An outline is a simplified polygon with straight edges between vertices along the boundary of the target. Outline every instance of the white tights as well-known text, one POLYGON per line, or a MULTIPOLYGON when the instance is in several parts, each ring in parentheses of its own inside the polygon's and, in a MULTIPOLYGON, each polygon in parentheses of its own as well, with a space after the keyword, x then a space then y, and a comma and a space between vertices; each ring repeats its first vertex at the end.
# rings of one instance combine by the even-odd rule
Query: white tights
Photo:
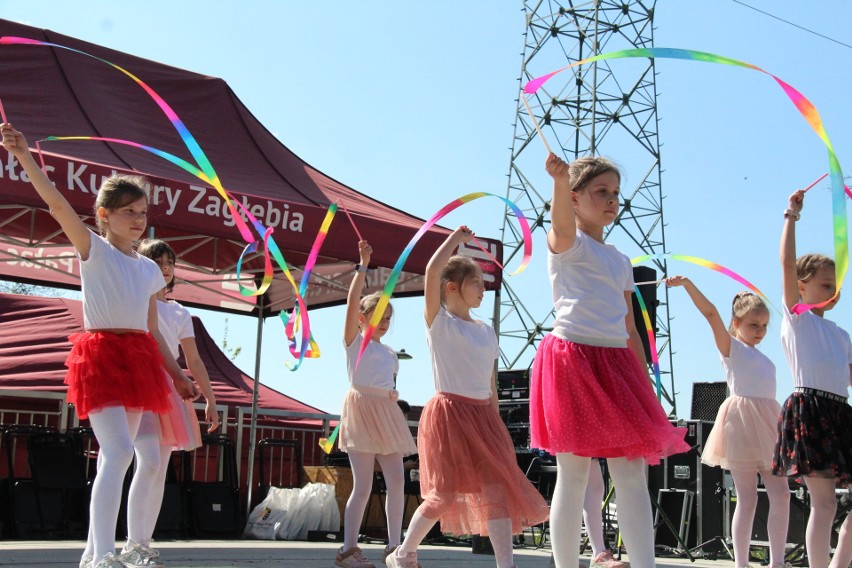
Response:
MULTIPOLYGON (((630 563, 633 568, 649 568, 655 566, 654 553, 653 524, 650 501, 645 473, 645 461, 640 459, 608 458, 608 467, 617 491, 619 510, 624 513, 619 515, 619 527, 630 553, 630 563)), ((572 568, 577 565, 579 557, 577 548, 585 492, 578 492, 577 487, 585 487, 588 479, 590 458, 581 457, 566 453, 557 454, 557 479, 551 506, 550 525, 551 534, 560 536, 551 540, 556 568, 572 568)))
MULTIPOLYGON (((829 567, 830 545, 830 530, 836 511, 835 478, 809 477, 804 477, 809 492, 810 504, 810 514, 807 525, 806 534, 806 546, 809 568, 825 568, 829 567)), ((843 554, 849 555, 844 549, 843 554)))
POLYGON ((605 551, 602 516, 602 504, 604 488, 604 481, 599 460, 593 458, 590 462, 588 479, 586 487, 583 508, 583 519, 592 549, 593 558, 605 551))
POLYGON ((770 506, 767 522, 767 530, 770 552, 770 567, 783 566, 789 516, 789 503, 790 495, 787 478, 774 476, 771 472, 762 470, 755 471, 731 470, 737 496, 737 502, 731 526, 736 567, 746 567, 749 562, 749 549, 754 516, 758 500, 757 483, 757 473, 760 473, 763 480, 770 506))
MULTIPOLYGON (((511 519, 506 518, 487 521, 489 536, 495 555, 496 563, 498 568, 512 568, 514 564, 513 559, 512 526, 511 519)), ((438 519, 426 517, 421 513, 422 505, 415 512, 409 524, 404 541, 396 552, 398 556, 416 552, 418 547, 434 525, 438 519)))
POLYGON ((152 537, 162 504, 165 480, 171 454, 171 446, 161 446, 157 415, 149 412, 143 415, 139 433, 134 441, 136 460, 136 466, 128 497, 128 538, 135 543, 148 545, 152 537))
POLYGON ((95 566, 108 553, 115 552, 115 535, 117 519, 121 501, 123 480, 133 457, 133 444, 141 419, 141 412, 129 412, 121 406, 103 408, 89 414, 89 420, 99 445, 98 471, 93 485, 90 506, 90 524, 89 529, 90 539, 83 556, 93 556, 95 566))
POLYGON ((398 546, 401 538, 404 501, 404 472, 402 455, 398 453, 383 455, 368 453, 349 451, 348 455, 353 475, 353 489, 347 502, 344 514, 344 540, 343 549, 348 550, 357 545, 359 532, 365 510, 372 491, 375 461, 379 462, 387 490, 385 507, 388 531, 388 547, 398 546))

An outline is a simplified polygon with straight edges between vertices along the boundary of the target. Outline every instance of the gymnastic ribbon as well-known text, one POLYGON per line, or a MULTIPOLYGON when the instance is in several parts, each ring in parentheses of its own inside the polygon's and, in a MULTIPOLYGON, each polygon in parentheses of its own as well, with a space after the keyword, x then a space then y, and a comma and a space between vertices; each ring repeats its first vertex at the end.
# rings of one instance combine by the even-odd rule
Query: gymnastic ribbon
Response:
POLYGON ((494 194, 482 192, 473 192, 458 198, 445 205, 426 221, 408 243, 398 259, 391 272, 370 320, 368 326, 363 335, 363 339, 356 362, 356 368, 378 325, 389 302, 393 290, 400 276, 404 265, 416 244, 425 233, 442 218, 462 205, 471 201, 488 196, 500 199, 510 208, 515 215, 522 231, 524 246, 524 254, 521 262, 517 269, 509 275, 516 275, 523 271, 529 263, 532 255, 532 237, 528 221, 516 204, 507 198, 494 194))
MULTIPOLYGON (((770 76, 781 88, 800 113, 823 142, 828 152, 829 170, 832 189, 832 209, 837 289, 839 295, 849 264, 847 215, 845 197, 845 188, 841 166, 817 109, 802 93, 778 77, 755 65, 727 57, 705 52, 675 48, 638 48, 605 53, 581 60, 530 81, 524 86, 523 93, 534 94, 553 76, 573 67, 597 61, 625 58, 659 58, 689 60, 728 65, 755 70, 770 76)), ((819 308, 828 304, 833 298, 817 305, 797 304, 790 310, 794 313, 801 313, 815 307, 819 308)))
MULTIPOLYGON (((308 312, 303 296, 295 282, 281 252, 272 236, 273 229, 264 227, 238 200, 233 199, 224 187, 211 163, 192 134, 177 114, 155 90, 129 71, 104 59, 79 50, 58 44, 20 37, 5 36, 0 38, 0 45, 25 45, 53 47, 66 50, 98 60, 125 74, 140 86, 160 108, 175 128, 189 152, 195 159, 197 166, 174 155, 140 143, 114 138, 78 136, 49 136, 45 141, 78 140, 95 140, 132 146, 152 153, 178 166, 212 186, 224 200, 241 235, 247 244, 237 263, 237 280, 241 295, 246 296, 255 296, 264 294, 273 280, 273 270, 270 258, 271 254, 293 287, 296 299, 294 312, 297 313, 302 325, 302 343, 298 361, 285 363, 290 370, 297 370, 305 357, 319 357, 319 350, 311 335, 308 312), (255 291, 244 287, 240 281, 240 271, 244 255, 256 252, 259 241, 254 238, 250 229, 237 211, 237 208, 244 214, 264 243, 264 275, 260 284, 255 291)), ((294 352, 295 337, 289 338, 291 345, 290 351, 294 352)), ((282 312, 278 315, 287 326, 288 321, 282 312)), ((316 251, 312 249, 309 255, 316 259, 316 251)), ((315 247, 325 239, 315 240, 315 247)), ((332 219, 334 214, 330 211, 332 219)))
POLYGON ((661 376, 658 355, 656 346, 654 326, 652 324, 648 310, 638 286, 634 285, 634 290, 641 312, 646 329, 652 362, 652 367, 655 379, 656 387, 656 393, 659 401, 662 397, 662 391, 661 376))
POLYGON ((328 438, 319 438, 319 445, 326 454, 329 454, 332 450, 340 429, 341 423, 340 420, 335 427, 331 434, 328 438))

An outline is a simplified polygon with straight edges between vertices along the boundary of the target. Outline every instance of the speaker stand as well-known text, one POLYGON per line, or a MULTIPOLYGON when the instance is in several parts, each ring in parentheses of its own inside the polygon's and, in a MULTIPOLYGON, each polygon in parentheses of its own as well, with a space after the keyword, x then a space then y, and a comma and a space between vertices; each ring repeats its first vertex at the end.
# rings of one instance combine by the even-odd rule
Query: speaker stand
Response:
MULTIPOLYGON (((734 560, 734 555, 726 539, 720 536, 716 536, 692 548, 689 552, 694 552, 702 549, 712 543, 717 543, 721 545, 727 553, 731 560, 734 560)), ((711 560, 717 560, 717 552, 705 553, 702 550, 702 557, 711 560)))
POLYGON ((680 535, 680 531, 676 529, 674 525, 659 502, 653 494, 653 492, 649 486, 649 495, 652 506, 657 514, 673 534, 678 544, 679 548, 675 549, 671 549, 671 552, 677 556, 684 556, 692 562, 696 562, 696 559, 680 535))

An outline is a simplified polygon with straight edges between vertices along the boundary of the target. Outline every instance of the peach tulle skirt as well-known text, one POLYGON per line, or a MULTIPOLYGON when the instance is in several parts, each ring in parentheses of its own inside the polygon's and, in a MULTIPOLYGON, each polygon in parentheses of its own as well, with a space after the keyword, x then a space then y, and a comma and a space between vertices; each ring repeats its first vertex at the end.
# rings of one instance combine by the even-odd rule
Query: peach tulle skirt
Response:
POLYGON ((775 399, 730 396, 720 405, 713 428, 702 450, 701 461, 706 464, 732 470, 771 470, 773 453, 778 436, 777 427, 781 407, 775 399))
POLYGON ((548 518, 549 510, 545 501, 518 466, 513 444, 506 428, 489 399, 479 400, 452 394, 438 392, 426 405, 421 416, 418 437, 421 494, 424 500, 421 511, 425 517, 439 519, 442 531, 458 535, 488 534, 488 520, 511 519, 513 534, 519 534, 527 527, 541 523, 548 518))
POLYGON ((161 445, 170 446, 177 450, 192 451, 202 445, 200 427, 192 401, 182 399, 176 389, 170 376, 164 372, 163 377, 170 391, 168 412, 158 414, 160 431, 161 445))
POLYGON ((353 385, 345 397, 341 417, 342 422, 339 437, 339 450, 346 452, 352 451, 382 455, 401 453, 404 457, 418 452, 402 411, 397 403, 398 391, 360 385, 353 385))

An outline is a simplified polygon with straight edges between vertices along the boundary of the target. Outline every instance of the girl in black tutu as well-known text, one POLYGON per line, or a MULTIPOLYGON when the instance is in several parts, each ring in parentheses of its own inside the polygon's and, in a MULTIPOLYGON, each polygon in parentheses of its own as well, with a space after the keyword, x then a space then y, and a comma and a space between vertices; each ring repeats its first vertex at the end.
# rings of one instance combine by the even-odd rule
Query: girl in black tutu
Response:
MULTIPOLYGON (((808 254, 796 259, 795 224, 800 217, 805 191, 799 190, 789 197, 781 243, 783 298, 782 344, 793 375, 795 390, 783 404, 779 422, 779 435, 773 459, 773 474, 784 476, 803 476, 810 495, 811 507, 806 534, 806 547, 810 568, 825 568, 829 566, 831 526, 836 512, 835 486, 849 484, 852 455, 852 409, 847 402, 847 391, 852 373, 852 344, 848 333, 831 321, 824 319, 824 313, 835 306, 838 301, 834 260, 822 255, 808 254), (812 309, 794 314, 794 307, 800 302, 812 309)), ((832 566, 846 568, 852 560, 852 537, 847 529, 850 520, 846 517, 832 566)))

